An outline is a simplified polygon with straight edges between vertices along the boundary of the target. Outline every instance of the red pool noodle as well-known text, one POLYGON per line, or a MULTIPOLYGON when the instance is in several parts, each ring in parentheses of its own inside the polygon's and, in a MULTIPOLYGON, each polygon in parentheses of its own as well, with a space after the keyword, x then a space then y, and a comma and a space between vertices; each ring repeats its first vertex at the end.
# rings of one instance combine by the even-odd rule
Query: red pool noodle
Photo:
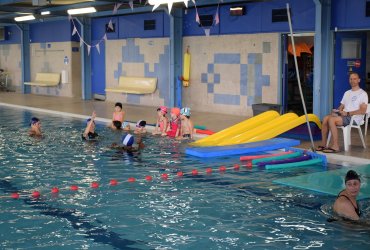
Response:
POLYGON ((283 151, 285 152, 281 152, 270 154, 258 155, 242 156, 240 157, 240 161, 246 161, 255 159, 271 157, 275 156, 279 156, 281 155, 290 154, 294 152, 292 151, 283 151))
POLYGON ((296 162, 304 161, 308 160, 312 158, 310 155, 303 155, 303 156, 292 158, 279 160, 275 160, 267 162, 261 162, 257 164, 260 167, 262 167, 266 165, 271 165, 280 164, 296 162))
POLYGON ((196 129, 196 133, 201 134, 205 134, 210 135, 214 134, 214 132, 210 130, 204 130, 196 129))

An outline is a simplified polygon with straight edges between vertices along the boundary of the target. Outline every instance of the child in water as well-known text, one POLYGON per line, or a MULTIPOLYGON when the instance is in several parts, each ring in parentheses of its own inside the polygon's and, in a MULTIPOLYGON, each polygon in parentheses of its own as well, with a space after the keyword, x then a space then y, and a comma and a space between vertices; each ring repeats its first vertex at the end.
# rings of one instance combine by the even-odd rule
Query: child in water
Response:
POLYGON ((167 112, 167 107, 163 106, 160 106, 157 110, 157 120, 156 125, 154 130, 153 135, 159 135, 165 136, 167 135, 166 130, 167 132, 168 120, 166 116, 167 112))
POLYGON ((41 123, 39 119, 35 117, 33 117, 31 118, 29 134, 31 136, 38 136, 38 137, 42 136, 41 127, 41 123))
POLYGON ((190 119, 191 111, 190 113, 190 108, 186 107, 184 108, 182 108, 180 112, 181 124, 181 136, 176 138, 181 139, 193 139, 193 135, 194 127, 192 122, 190 119))
POLYGON ((116 103, 115 104, 115 111, 113 113, 112 122, 110 127, 114 129, 116 129, 119 123, 120 121, 121 127, 124 121, 125 112, 122 109, 122 103, 118 102, 116 103))
POLYGON ((136 124, 135 131, 134 129, 134 134, 142 134, 146 133, 146 127, 145 129, 146 123, 147 122, 143 120, 139 120, 136 124))
POLYGON ((174 138, 178 137, 180 134, 181 124, 180 113, 180 109, 175 107, 171 109, 171 120, 168 128, 167 135, 168 136, 174 138))
POLYGON ((90 119, 89 117, 86 122, 86 127, 83 134, 82 135, 82 139, 85 140, 95 140, 98 136, 98 135, 95 131, 95 124, 94 119, 96 118, 96 114, 94 110, 93 112, 90 119))
POLYGON ((140 150, 144 148, 145 146, 142 141, 142 138, 139 136, 136 141, 137 145, 135 148, 133 145, 135 140, 134 136, 130 134, 125 134, 127 135, 123 135, 121 141, 122 141, 122 145, 118 145, 117 143, 114 143, 110 146, 113 148, 119 149, 123 151, 131 152, 135 152, 140 150))

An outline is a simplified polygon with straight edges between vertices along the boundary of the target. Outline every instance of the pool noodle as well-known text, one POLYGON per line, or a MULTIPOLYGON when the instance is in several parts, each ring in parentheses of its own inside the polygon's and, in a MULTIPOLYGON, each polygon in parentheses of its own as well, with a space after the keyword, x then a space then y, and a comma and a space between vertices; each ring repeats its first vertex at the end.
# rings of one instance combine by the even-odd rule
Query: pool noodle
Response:
POLYGON ((275 156, 284 155, 292 153, 294 151, 283 151, 281 152, 269 154, 259 155, 243 156, 240 157, 240 161, 246 161, 256 159, 265 158, 275 156))
POLYGON ((195 129, 206 130, 206 126, 202 125, 194 125, 194 127, 195 129))
POLYGON ((310 155, 303 155, 303 156, 292 158, 280 160, 276 160, 267 162, 261 162, 257 164, 260 168, 261 167, 268 165, 274 165, 287 163, 298 162, 304 161, 308 160, 312 158, 310 155))
POLYGON ((316 159, 310 159, 312 160, 298 162, 282 164, 270 165, 266 165, 265 167, 267 170, 271 170, 287 168, 299 167, 303 166, 307 166, 322 163, 323 160, 318 158, 314 158, 316 159))
POLYGON ((284 155, 269 157, 258 159, 256 159, 252 160, 252 164, 255 165, 261 162, 266 162, 274 160, 280 160, 285 159, 298 157, 303 155, 302 154, 301 152, 295 152, 293 153, 284 155))

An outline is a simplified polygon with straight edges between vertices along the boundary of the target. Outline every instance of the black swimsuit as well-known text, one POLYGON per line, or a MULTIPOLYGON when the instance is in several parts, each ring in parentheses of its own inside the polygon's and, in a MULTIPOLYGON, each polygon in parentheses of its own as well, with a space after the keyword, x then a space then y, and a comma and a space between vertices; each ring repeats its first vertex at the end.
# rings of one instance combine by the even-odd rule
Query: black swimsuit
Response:
POLYGON ((361 212, 359 208, 358 204, 356 201, 356 206, 353 204, 349 197, 343 194, 340 194, 344 191, 340 192, 338 196, 337 195, 337 199, 340 197, 344 197, 348 200, 349 200, 352 205, 353 206, 356 213, 359 217, 361 216, 361 212))

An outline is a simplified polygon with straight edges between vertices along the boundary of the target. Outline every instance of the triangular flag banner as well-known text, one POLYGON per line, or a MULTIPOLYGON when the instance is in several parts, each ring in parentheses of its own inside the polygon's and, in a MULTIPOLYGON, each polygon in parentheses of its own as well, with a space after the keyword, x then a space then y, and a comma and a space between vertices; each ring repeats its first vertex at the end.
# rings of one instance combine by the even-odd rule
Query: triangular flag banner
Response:
POLYGON ((115 3, 114 8, 112 13, 115 14, 117 13, 118 8, 117 7, 117 3, 115 3))
POLYGON ((96 48, 98 52, 99 55, 100 53, 100 47, 99 42, 97 45, 96 43, 96 48))
POLYGON ((107 41, 107 34, 104 34, 103 39, 103 40, 107 41))
POLYGON ((215 25, 218 25, 219 23, 219 18, 218 9, 215 16, 215 25))
POLYGON ((77 30, 75 26, 74 25, 73 33, 72 31, 72 36, 74 36, 76 34, 77 30))
POLYGON ((84 43, 83 39, 81 38, 83 37, 79 37, 80 39, 80 47, 82 47, 84 43))
POLYGON ((204 29, 205 34, 207 37, 210 36, 210 29, 204 29))
POLYGON ((112 19, 111 18, 108 24, 108 28, 113 31, 114 28, 113 27, 112 19))
POLYGON ((88 55, 90 55, 91 46, 89 45, 87 45, 88 55))
POLYGON ((196 21, 199 25, 200 23, 200 19, 198 13, 198 11, 196 11, 196 21))
POLYGON ((195 0, 192 0, 193 4, 195 4, 195 0))
POLYGON ((133 9, 133 0, 131 0, 129 1, 129 5, 131 9, 132 11, 133 9))

